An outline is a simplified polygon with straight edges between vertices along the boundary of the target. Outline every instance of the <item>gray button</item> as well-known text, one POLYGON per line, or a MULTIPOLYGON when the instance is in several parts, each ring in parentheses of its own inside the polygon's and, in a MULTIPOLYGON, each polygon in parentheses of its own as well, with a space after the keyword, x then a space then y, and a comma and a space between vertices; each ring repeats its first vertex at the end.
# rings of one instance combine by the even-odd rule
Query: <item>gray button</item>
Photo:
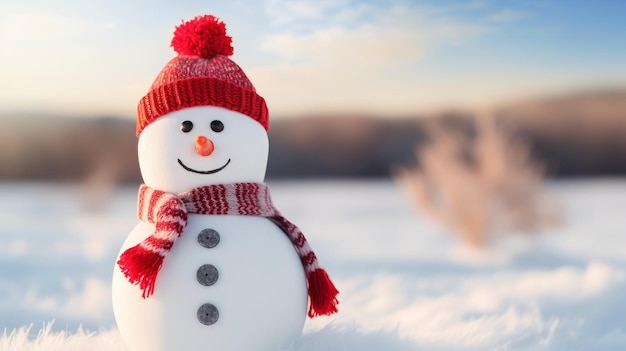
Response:
POLYGON ((200 245, 206 248, 213 248, 217 246, 219 244, 220 240, 220 236, 218 232, 216 230, 212 229, 204 229, 199 233, 198 237, 198 241, 200 245))
POLYGON ((210 264, 205 264, 200 267, 197 271, 197 279, 199 283, 205 286, 210 286, 216 283, 219 277, 219 273, 216 267, 210 264))
POLYGON ((207 325, 211 325, 215 323, 219 318, 219 311, 215 305, 208 303, 206 303, 199 307, 197 313, 197 317, 200 323, 207 325))

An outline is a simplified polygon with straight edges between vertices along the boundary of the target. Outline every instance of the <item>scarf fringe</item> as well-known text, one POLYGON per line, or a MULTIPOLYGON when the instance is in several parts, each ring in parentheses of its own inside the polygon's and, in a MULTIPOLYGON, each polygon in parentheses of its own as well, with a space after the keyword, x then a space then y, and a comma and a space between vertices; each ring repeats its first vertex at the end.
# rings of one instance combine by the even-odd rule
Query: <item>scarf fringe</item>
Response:
POLYGON ((308 287, 310 300, 310 307, 307 315, 311 318, 322 315, 330 315, 335 313, 338 311, 337 306, 338 302, 337 295, 339 292, 333 284, 325 270, 321 268, 319 268, 307 274, 308 287))
POLYGON ((117 263, 121 269, 122 272, 131 284, 138 285, 143 292, 141 297, 147 298, 154 293, 154 291, 157 275, 163 263, 163 256, 155 252, 146 249, 139 244, 126 250, 120 257, 117 263))

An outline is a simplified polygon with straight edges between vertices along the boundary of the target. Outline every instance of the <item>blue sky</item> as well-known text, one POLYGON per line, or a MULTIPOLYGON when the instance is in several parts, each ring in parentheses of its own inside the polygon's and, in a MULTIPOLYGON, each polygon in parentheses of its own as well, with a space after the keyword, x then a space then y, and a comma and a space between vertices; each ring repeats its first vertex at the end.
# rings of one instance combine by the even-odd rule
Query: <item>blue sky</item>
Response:
POLYGON ((3 0, 0 4, 0 111, 32 111, 88 115, 110 114, 133 117, 137 103, 165 63, 175 55, 169 45, 174 27, 184 19, 207 13, 222 17, 235 46, 234 60, 243 68, 261 95, 265 97, 273 116, 287 116, 319 112, 350 112, 380 115, 404 115, 450 107, 473 107, 530 97, 601 88, 626 87, 626 3, 619 1, 494 1, 411 1, 401 0, 379 1, 322 0, 300 1, 262 0, 205 1, 119 0, 100 1, 87 0, 3 0))

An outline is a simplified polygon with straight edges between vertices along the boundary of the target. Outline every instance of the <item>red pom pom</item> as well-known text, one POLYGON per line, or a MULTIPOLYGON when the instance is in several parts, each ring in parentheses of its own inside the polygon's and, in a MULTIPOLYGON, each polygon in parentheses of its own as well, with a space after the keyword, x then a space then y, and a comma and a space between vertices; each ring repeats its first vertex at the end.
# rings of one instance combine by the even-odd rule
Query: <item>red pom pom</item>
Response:
POLYGON ((226 35, 226 25, 216 17, 211 15, 198 16, 176 27, 171 45, 178 54, 192 56, 197 56, 209 59, 218 55, 223 55, 228 56, 233 55, 232 38, 226 35))

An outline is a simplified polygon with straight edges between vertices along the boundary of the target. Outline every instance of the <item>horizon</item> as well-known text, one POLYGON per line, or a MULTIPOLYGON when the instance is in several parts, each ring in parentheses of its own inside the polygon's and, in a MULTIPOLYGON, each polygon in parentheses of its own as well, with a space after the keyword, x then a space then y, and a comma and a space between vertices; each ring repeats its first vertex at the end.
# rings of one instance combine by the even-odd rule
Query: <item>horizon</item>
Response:
MULTIPOLYGON (((405 114, 399 113, 377 113, 346 111, 308 111, 296 113, 287 116, 270 114, 271 120, 296 119, 323 118, 329 117, 401 120, 417 118, 427 118, 459 113, 471 115, 487 111, 493 111, 503 108, 507 109, 526 104, 532 104, 563 99, 593 98, 601 96, 620 95, 626 101, 626 87, 612 87, 608 86, 594 89, 576 90, 568 90, 540 95, 534 95, 522 96, 508 100, 496 101, 489 105, 479 106, 441 106, 437 108, 416 110, 405 114)), ((33 118, 86 119, 119 119, 133 121, 137 118, 135 114, 129 114, 125 115, 112 113, 55 111, 50 112, 42 110, 27 109, 15 110, 0 109, 0 120, 8 118, 33 118)))
POLYGON ((202 6, 189 0, 174 3, 114 0, 103 5, 67 0, 49 4, 41 0, 26 0, 19 3, 0 3, 0 82, 0 112, 37 112, 55 115, 133 117, 138 99, 143 96, 158 73, 175 54, 169 45, 174 27, 184 21, 205 13, 215 14, 225 22, 235 50, 232 58, 247 74, 260 94, 265 98, 274 117, 332 114, 388 116, 411 116, 448 109, 470 109, 480 106, 586 91, 626 89, 626 50, 618 37, 626 28, 620 19, 626 4, 605 1, 593 4, 577 1, 559 4, 497 2, 493 1, 291 1, 270 0, 259 2, 245 0, 229 2, 210 1, 202 6))

